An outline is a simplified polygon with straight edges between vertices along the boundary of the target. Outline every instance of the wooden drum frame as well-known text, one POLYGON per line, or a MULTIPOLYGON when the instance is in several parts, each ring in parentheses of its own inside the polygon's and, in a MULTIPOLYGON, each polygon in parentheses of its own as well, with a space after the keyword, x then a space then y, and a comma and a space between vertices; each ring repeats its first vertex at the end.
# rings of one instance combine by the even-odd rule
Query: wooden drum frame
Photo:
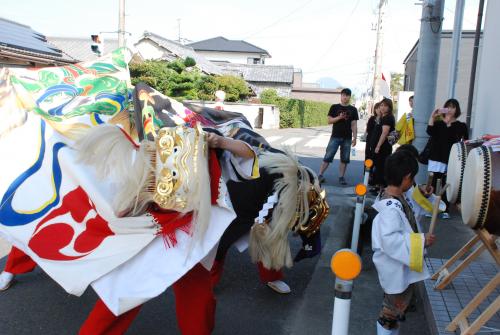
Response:
POLYGON ((450 185, 446 191, 447 198, 450 203, 461 202, 461 195, 464 173, 467 157, 471 150, 481 145, 485 140, 460 141, 454 144, 451 149, 448 162, 447 175, 447 183, 450 185))
POLYGON ((473 229, 484 229, 493 235, 500 235, 500 151, 498 146, 488 146, 484 145, 471 150, 467 159, 464 173, 461 198, 462 221, 473 229))

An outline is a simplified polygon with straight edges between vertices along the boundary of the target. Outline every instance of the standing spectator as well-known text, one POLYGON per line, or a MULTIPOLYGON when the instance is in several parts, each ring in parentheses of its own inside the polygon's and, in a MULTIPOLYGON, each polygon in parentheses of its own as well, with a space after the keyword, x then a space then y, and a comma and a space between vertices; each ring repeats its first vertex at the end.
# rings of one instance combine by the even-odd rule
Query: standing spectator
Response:
MULTIPOLYGON (((452 145, 457 142, 468 139, 468 132, 466 124, 457 120, 461 113, 459 102, 455 99, 450 99, 445 102, 444 108, 436 109, 431 115, 428 122, 427 130, 427 134, 432 137, 428 165, 428 171, 434 173, 433 184, 434 189, 436 189, 437 179, 441 179, 443 186, 446 182, 446 176, 448 160, 452 145)), ((446 204, 446 210, 442 214, 442 218, 447 219, 450 217, 448 211, 449 203, 446 198, 446 194, 444 194, 443 199, 446 204)))
MULTIPOLYGON (((366 143, 365 148, 365 160, 369 159, 373 160, 373 155, 374 143, 373 137, 375 128, 377 124, 380 124, 381 113, 380 112, 380 103, 378 102, 374 104, 372 116, 368 119, 365 132, 365 139, 366 143)), ((368 183, 370 186, 374 186, 373 174, 373 170, 371 170, 368 183)))
POLYGON ((409 99, 409 104, 412 109, 411 111, 402 115, 396 124, 395 128, 397 132, 399 137, 398 144, 401 145, 407 144, 411 144, 415 137, 414 126, 414 119, 412 114, 413 106, 413 95, 409 99))
POLYGON ((386 186, 385 177, 384 179, 385 162, 386 158, 392 153, 392 146, 387 139, 390 132, 394 131, 395 127, 395 119, 393 115, 393 108, 392 99, 384 98, 380 103, 380 122, 375 126, 372 138, 373 144, 374 177, 373 181, 379 188, 379 190, 386 186))
POLYGON ((332 129, 332 134, 328 144, 324 158, 320 168, 318 178, 320 183, 325 181, 323 174, 333 160, 338 149, 340 147, 339 182, 342 185, 347 185, 345 178, 345 174, 347 165, 350 161, 350 146, 354 147, 356 144, 357 132, 357 121, 359 118, 357 109, 353 106, 349 104, 351 96, 351 90, 345 87, 341 92, 341 103, 332 105, 328 114, 328 124, 333 124, 332 129))
POLYGON ((365 160, 368 159, 373 159, 373 141, 372 139, 374 131, 376 125, 380 120, 380 103, 378 102, 374 104, 372 116, 368 119, 365 132, 365 139, 366 143, 365 150, 365 160))

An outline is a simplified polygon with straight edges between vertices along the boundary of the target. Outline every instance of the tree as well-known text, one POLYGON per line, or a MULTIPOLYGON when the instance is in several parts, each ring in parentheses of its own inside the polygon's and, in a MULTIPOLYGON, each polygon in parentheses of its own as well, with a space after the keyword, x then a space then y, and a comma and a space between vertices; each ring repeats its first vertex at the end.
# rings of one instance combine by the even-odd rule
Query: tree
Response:
POLYGON ((224 75, 215 77, 216 81, 217 81, 218 89, 226 92, 226 101, 232 102, 239 101, 245 99, 250 95, 250 91, 247 84, 245 80, 240 77, 235 76, 231 75, 224 75))
POLYGON ((164 61, 146 61, 142 63, 138 63, 130 64, 130 73, 133 86, 139 82, 143 82, 164 94, 180 101, 197 99, 208 100, 213 100, 216 89, 226 91, 226 101, 239 101, 245 99, 251 94, 247 84, 242 78, 230 75, 216 76, 202 74, 198 68, 194 67, 195 63, 194 59, 188 57, 184 60, 178 59, 168 63, 164 61))
POLYGON ((403 87, 403 82, 404 74, 400 73, 391 73, 390 91, 393 98, 397 96, 399 91, 402 91, 404 86, 403 87))

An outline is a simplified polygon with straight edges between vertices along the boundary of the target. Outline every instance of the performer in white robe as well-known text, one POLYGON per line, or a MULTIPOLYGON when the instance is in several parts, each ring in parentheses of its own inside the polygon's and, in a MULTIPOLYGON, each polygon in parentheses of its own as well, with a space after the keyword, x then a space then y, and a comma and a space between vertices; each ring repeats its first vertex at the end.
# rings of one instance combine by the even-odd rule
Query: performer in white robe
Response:
POLYGON ((404 319, 404 315, 414 293, 414 284, 429 277, 429 273, 423 261, 424 253, 424 247, 432 244, 434 240, 434 235, 420 233, 414 213, 404 194, 412 187, 414 177, 418 171, 418 164, 410 153, 402 151, 393 154, 387 159, 385 176, 388 185, 381 197, 373 206, 378 212, 373 224, 372 233, 372 248, 374 252, 373 261, 376 267, 381 285, 384 291, 384 297, 383 306, 377 322, 377 334, 398 334, 399 321, 404 319))

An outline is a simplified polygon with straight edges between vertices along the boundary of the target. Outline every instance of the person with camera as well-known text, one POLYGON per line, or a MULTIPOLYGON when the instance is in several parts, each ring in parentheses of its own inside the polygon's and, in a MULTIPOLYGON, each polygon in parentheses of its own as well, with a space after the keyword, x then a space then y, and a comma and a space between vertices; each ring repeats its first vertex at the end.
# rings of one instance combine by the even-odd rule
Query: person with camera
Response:
MULTIPOLYGON (((432 137, 430 148, 428 164, 428 172, 433 172, 433 179, 432 186, 436 189, 437 180, 440 179, 443 186, 446 182, 446 177, 448 161, 452 145, 457 142, 468 139, 468 130, 466 124, 457 120, 461 113, 459 102, 455 99, 450 99, 445 102, 444 106, 433 111, 429 119, 427 129, 427 134, 432 137)), ((446 219, 450 218, 448 210, 449 204, 446 198, 446 192, 442 198, 446 204, 446 211, 442 213, 442 218, 446 219)))
POLYGON ((325 181, 323 174, 333 160, 340 146, 339 182, 342 186, 347 185, 345 178, 345 174, 347 165, 350 161, 350 156, 351 146, 355 148, 357 136, 357 121, 359 118, 357 109, 353 106, 349 104, 351 97, 351 90, 345 87, 341 92, 341 103, 332 105, 328 114, 328 124, 332 124, 332 134, 328 144, 324 158, 319 171, 318 178, 321 183, 325 181))

